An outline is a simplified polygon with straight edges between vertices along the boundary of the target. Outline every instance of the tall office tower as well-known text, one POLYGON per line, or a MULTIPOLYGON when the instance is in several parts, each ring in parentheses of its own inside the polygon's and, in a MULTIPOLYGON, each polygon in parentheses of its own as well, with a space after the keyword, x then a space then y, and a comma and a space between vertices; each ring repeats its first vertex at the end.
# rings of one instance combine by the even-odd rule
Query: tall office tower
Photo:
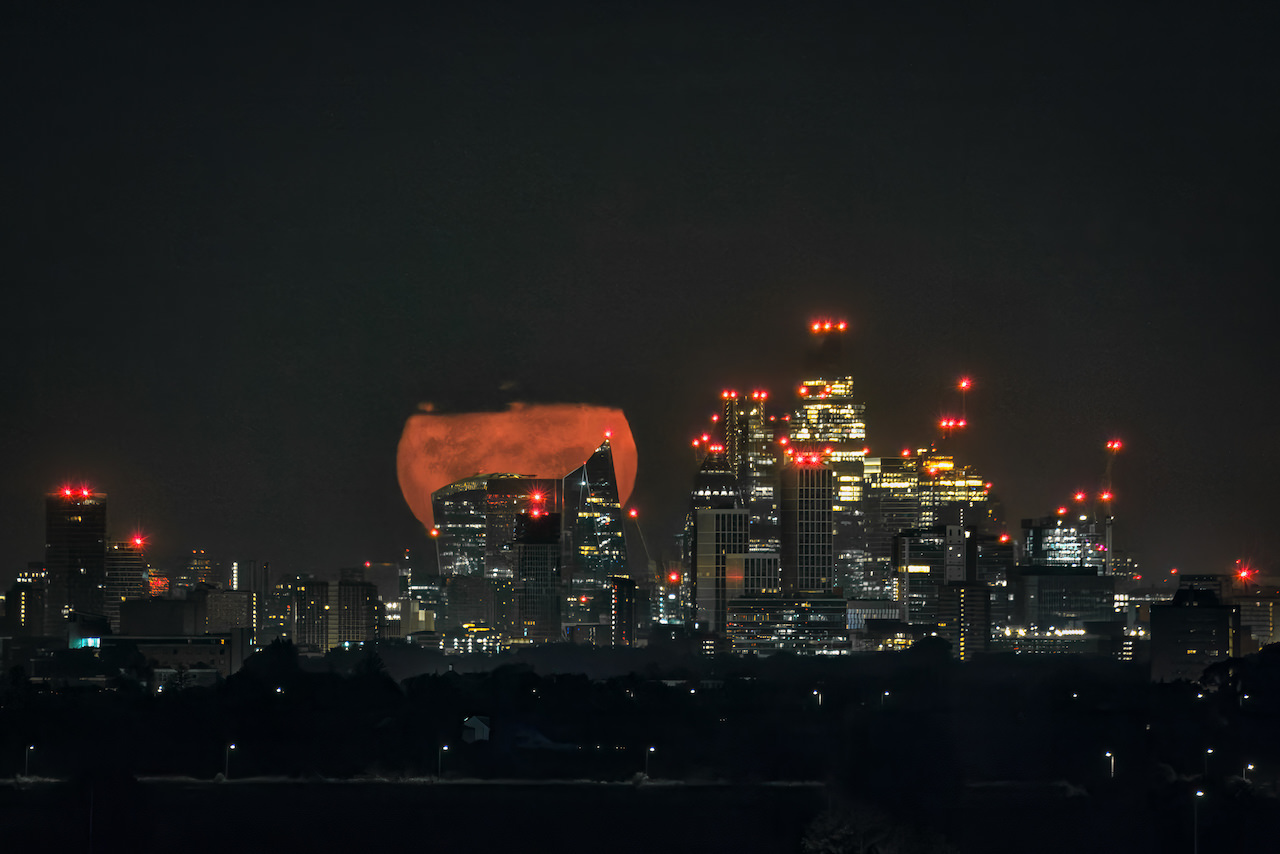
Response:
POLYGON ((989 587, 984 583, 964 581, 944 585, 941 591, 938 612, 938 633, 952 644, 952 654, 961 660, 969 660, 976 656, 987 652, 990 644, 992 624, 989 587))
POLYGON ((231 585, 233 590, 252 593, 253 622, 252 627, 255 632, 255 638, 261 638, 261 630, 265 627, 267 618, 267 603, 272 591, 270 580, 270 566, 268 561, 249 560, 232 562, 231 585))
POLYGON ((120 603, 130 599, 140 599, 149 596, 149 577, 145 559, 143 537, 136 536, 130 540, 110 542, 107 546, 105 561, 105 577, 104 613, 114 634, 120 632, 120 603))
POLYGON ((931 527, 903 531, 894 538, 894 565, 898 573, 895 599, 906 606, 907 622, 935 626, 939 621, 939 610, 943 589, 947 584, 965 582, 969 577, 966 564, 966 530, 959 525, 939 525, 931 527))
POLYGON ((1178 590, 1171 601, 1153 605, 1150 609, 1151 643, 1151 678, 1155 681, 1174 681, 1182 679, 1197 683, 1208 665, 1216 661, 1239 655, 1239 640, 1241 632, 1240 612, 1237 606, 1222 603, 1211 590, 1184 588, 1178 590))
POLYGON ((787 596, 831 596, 834 592, 834 576, 835 572, 833 518, 836 489, 836 472, 824 463, 818 454, 806 455, 792 454, 790 463, 782 469, 780 510, 781 532, 780 571, 782 595, 787 596))
POLYGON ((73 611, 103 614, 106 577, 106 495, 86 488, 74 489, 68 487, 46 496, 46 542, 45 565, 48 575, 45 603, 45 633, 58 634, 64 620, 73 611))
POLYGON ((275 582, 261 606, 257 639, 260 645, 267 645, 277 639, 290 638, 296 642, 294 631, 294 593, 297 586, 305 580, 302 576, 282 575, 275 582))
POLYGON ((779 546, 777 492, 777 445, 775 436, 776 418, 771 420, 766 411, 768 392, 756 390, 742 397, 735 391, 722 391, 723 412, 721 418, 725 436, 724 453, 729 469, 735 476, 743 504, 750 512, 751 528, 751 547, 753 551, 776 552, 779 546))
POLYGON ((630 646, 634 645, 637 622, 637 586, 634 580, 619 576, 610 577, 611 606, 610 611, 610 645, 615 647, 630 646))
POLYGON ((953 457, 930 449, 920 451, 919 478, 920 527, 946 524, 980 528, 988 527, 992 520, 989 496, 990 485, 970 467, 956 464, 953 457))
POLYGON ((743 595, 749 544, 749 512, 743 508, 723 509, 694 509, 692 571, 695 620, 698 629, 713 632, 723 632, 729 601, 743 595))
POLYGON ((330 608, 329 583, 300 577, 287 586, 292 588, 291 617, 291 634, 293 642, 298 645, 314 647, 323 651, 329 649, 330 629, 330 608))
POLYGON ((565 587, 561 561, 560 527, 562 522, 558 513, 526 514, 518 517, 516 536, 512 547, 515 569, 514 590, 515 618, 510 640, 520 643, 546 643, 562 639, 562 604, 565 598, 565 587))
POLYGON ((1024 541, 1022 562, 1030 565, 1090 567, 1098 574, 1104 574, 1106 566, 1106 528, 1086 515, 1075 512, 1066 506, 1058 508, 1057 515, 1032 519, 1023 519, 1022 524, 1024 541))
POLYGON ((866 524, 866 544, 870 567, 856 595, 873 599, 891 595, 894 575, 893 558, 893 540, 900 532, 921 527, 921 514, 919 484, 919 469, 920 457, 905 449, 900 456, 866 458, 865 463, 865 480, 863 494, 866 524))
POLYGON ((489 479, 498 475, 484 474, 454 482, 432 494, 433 514, 436 532, 433 537, 439 565, 439 574, 445 576, 482 576, 485 572, 486 538, 486 492, 489 479))
POLYGON ((609 576, 628 576, 628 559, 621 506, 610 440, 606 438, 584 465, 565 476, 562 489, 564 564, 570 587, 566 621, 572 623, 607 623, 609 608, 609 576))
POLYGON ((220 587, 223 583, 222 567, 220 562, 216 561, 202 549, 194 549, 187 561, 178 573, 171 577, 170 591, 174 593, 186 593, 201 585, 208 587, 220 587))
POLYGON ((260 602, 256 593, 249 590, 207 590, 204 597, 205 632, 212 634, 226 634, 238 629, 246 630, 252 638, 258 626, 260 602))
POLYGON ((377 587, 373 583, 359 580, 341 580, 335 585, 329 585, 329 648, 347 645, 359 645, 377 640, 380 610, 377 587))
POLYGON ((562 495, 560 480, 553 478, 535 478, 528 476, 503 474, 492 476, 486 484, 486 535, 486 574, 490 577, 512 577, 513 568, 510 547, 516 535, 519 516, 524 514, 541 515, 560 512, 562 495))
POLYGON ((237 560, 230 563, 230 589, 238 591, 246 591, 256 593, 260 600, 264 600, 270 591, 269 576, 269 562, 253 560, 237 560))
POLYGON ((498 628, 497 592, 495 586, 498 579, 489 579, 482 576, 465 575, 448 577, 445 581, 447 612, 445 618, 439 622, 443 627, 452 628, 470 625, 498 628))
MULTIPOLYGON (((743 506, 738 480, 731 466, 723 445, 711 444, 700 464, 690 496, 690 508, 686 517, 681 551, 685 562, 683 578, 668 579, 670 585, 679 589, 681 581, 687 581, 687 610, 680 619, 704 629, 715 623, 717 595, 715 578, 720 571, 715 568, 716 561, 709 556, 726 550, 731 544, 735 554, 745 553, 749 548, 737 542, 716 544, 717 524, 713 515, 705 515, 703 511, 740 511, 745 525, 749 524, 749 516, 743 506)), ((749 528, 744 528, 747 534, 749 544, 749 528)))
POLYGON ((45 605, 47 585, 43 575, 33 577, 31 573, 24 573, 9 590, 5 596, 5 610, 4 619, 0 621, 0 633, 14 637, 38 637, 44 635, 45 605))
POLYGON ((862 497, 866 443, 865 405, 854 397, 854 379, 849 373, 843 352, 844 337, 848 327, 845 321, 828 321, 811 323, 812 344, 807 364, 806 378, 799 384, 797 408, 789 423, 789 443, 796 453, 821 453, 833 473, 836 489, 832 508, 834 527, 834 558, 833 577, 839 576, 842 584, 860 587, 870 562, 866 550, 862 497))

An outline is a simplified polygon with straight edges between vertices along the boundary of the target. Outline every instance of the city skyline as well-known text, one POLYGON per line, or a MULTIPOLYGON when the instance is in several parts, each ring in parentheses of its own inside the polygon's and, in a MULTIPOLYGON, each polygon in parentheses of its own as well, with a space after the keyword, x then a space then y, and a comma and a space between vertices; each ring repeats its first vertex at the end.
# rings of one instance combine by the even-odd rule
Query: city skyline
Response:
POLYGON ((198 547, 270 562, 276 571, 324 571, 394 556, 423 535, 396 486, 395 442, 424 401, 448 411, 501 410, 511 401, 592 403, 625 411, 640 450, 634 504, 654 531, 671 531, 693 469, 687 439, 713 413, 720 388, 767 388, 782 401, 802 362, 804 324, 815 314, 846 317, 873 453, 928 444, 961 376, 973 377, 961 457, 994 482, 1010 519, 1040 516, 1103 476, 1106 440, 1127 442, 1114 471, 1118 544, 1155 570, 1227 571, 1239 557, 1268 570, 1277 563, 1270 485, 1280 474, 1268 448, 1278 406, 1267 392, 1277 352, 1265 306, 1274 280, 1274 121, 1264 109, 1276 90, 1265 13, 1167 12, 1159 23, 1086 6, 1042 16, 1011 4, 1000 14, 766 8, 728 19, 704 10, 599 13, 594 19, 507 9, 502 15, 424 11, 357 23, 316 16, 301 40, 287 14, 266 10, 253 26, 182 10, 143 20, 27 9, 0 29, 13 86, 0 177, 7 194, 0 248, 16 303, 7 318, 9 395, 0 433, 0 583, 42 557, 42 495, 70 480, 112 494, 112 537, 149 533, 153 554, 176 560, 198 547))

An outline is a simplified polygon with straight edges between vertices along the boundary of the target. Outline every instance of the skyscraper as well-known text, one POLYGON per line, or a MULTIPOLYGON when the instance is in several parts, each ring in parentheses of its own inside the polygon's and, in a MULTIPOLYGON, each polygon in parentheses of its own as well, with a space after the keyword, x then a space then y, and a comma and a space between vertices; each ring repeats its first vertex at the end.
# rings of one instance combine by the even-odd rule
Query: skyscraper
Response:
POLYGON ((586 462, 563 479, 563 543, 565 551, 564 565, 570 585, 568 601, 571 611, 566 616, 568 623, 600 623, 609 613, 609 576, 628 576, 628 562, 622 512, 610 441, 607 437, 586 462))
POLYGON ((833 516, 833 577, 838 574, 846 585, 852 580, 860 584, 868 562, 866 550, 862 500, 864 461, 868 450, 865 418, 866 406, 854 396, 854 380, 848 370, 843 350, 848 324, 844 321, 823 320, 810 323, 811 346, 806 367, 808 373, 797 389, 797 408, 789 422, 789 445, 794 453, 819 453, 834 475, 833 516))
POLYGON ((515 629, 512 640, 524 643, 542 643, 558 641, 562 638, 562 604, 565 598, 565 587, 562 576, 559 514, 524 514, 518 518, 516 537, 513 545, 515 572, 515 629))
POLYGON ((777 490, 777 447, 775 433, 776 419, 771 419, 766 410, 768 391, 758 390, 740 396, 736 391, 725 390, 722 394, 723 411, 721 417, 725 439, 723 447, 728 469, 735 476, 742 503, 750 512, 751 551, 776 552, 779 544, 777 490))
POLYGON ((73 611, 103 615, 106 580, 106 494, 94 492, 87 488, 74 489, 67 487, 46 496, 46 543, 45 564, 48 576, 45 604, 45 633, 55 633, 66 615, 73 611))
POLYGON ((105 573, 104 612, 114 633, 120 632, 120 603, 129 599, 146 598, 149 594, 149 578, 145 558, 143 537, 136 536, 129 540, 108 543, 105 559, 105 573))
POLYGON ((793 454, 790 463, 781 471, 781 499, 780 503, 781 537, 780 570, 782 595, 787 596, 830 596, 834 590, 834 553, 833 512, 836 488, 836 474, 818 455, 793 454))

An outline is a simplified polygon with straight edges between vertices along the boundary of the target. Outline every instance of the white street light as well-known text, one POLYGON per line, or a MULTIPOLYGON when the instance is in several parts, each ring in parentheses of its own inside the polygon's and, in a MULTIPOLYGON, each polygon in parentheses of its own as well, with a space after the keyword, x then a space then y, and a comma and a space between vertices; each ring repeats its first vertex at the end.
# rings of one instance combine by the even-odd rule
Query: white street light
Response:
POLYGON ((1114 754, 1110 751, 1106 751, 1105 756, 1109 759, 1110 767, 1110 776, 1113 780, 1115 776, 1115 758, 1114 754))
POLYGON ((229 759, 231 751, 236 749, 236 743, 228 743, 224 753, 224 779, 229 779, 229 759))
POLYGON ((645 754, 645 777, 649 778, 649 762, 651 754, 655 752, 656 748, 653 746, 649 746, 645 754))
POLYGON ((445 744, 438 747, 437 781, 442 777, 442 754, 449 750, 449 745, 445 744))
POLYGON ((29 777, 29 762, 31 754, 35 748, 34 744, 30 744, 24 752, 24 777, 29 777))

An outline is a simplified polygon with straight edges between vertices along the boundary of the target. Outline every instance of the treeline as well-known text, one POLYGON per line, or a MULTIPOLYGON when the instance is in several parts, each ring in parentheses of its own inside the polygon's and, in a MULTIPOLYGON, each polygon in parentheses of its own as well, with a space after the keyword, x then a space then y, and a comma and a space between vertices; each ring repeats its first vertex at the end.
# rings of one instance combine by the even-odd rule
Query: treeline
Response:
POLYGON ((1081 787, 1112 785, 1114 780, 1174 781, 1205 777, 1208 785, 1271 785, 1280 766, 1280 655, 1273 649, 1211 669, 1206 686, 1150 684, 1142 668, 1102 659, 998 656, 961 664, 938 650, 823 660, 809 658, 713 659, 574 649, 490 660, 468 673, 444 664, 430 672, 395 680, 382 660, 397 655, 395 648, 333 655, 315 668, 285 642, 251 656, 240 672, 210 688, 184 680, 155 695, 122 678, 112 690, 38 690, 13 673, 0 694, 0 773, 66 778, 106 767, 128 775, 244 776, 553 778, 627 780, 645 772, 657 779, 750 781, 829 780, 855 796, 955 798, 965 786, 1002 781, 1066 781, 1081 787), (556 671, 556 655, 587 656, 597 677, 556 671), (488 721, 488 740, 467 741, 465 721, 474 716, 488 721))

